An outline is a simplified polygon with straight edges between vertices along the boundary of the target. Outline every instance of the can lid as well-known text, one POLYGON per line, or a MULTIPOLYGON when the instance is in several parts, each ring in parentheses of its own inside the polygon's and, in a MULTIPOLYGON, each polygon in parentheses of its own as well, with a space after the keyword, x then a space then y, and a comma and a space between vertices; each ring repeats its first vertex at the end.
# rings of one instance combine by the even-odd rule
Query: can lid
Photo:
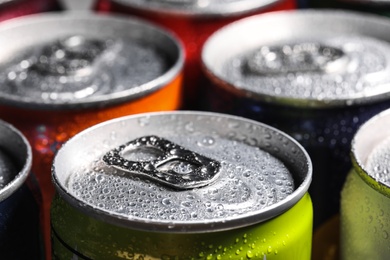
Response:
POLYGON ((292 106, 321 108, 368 103, 389 98, 390 70, 390 46, 386 31, 390 31, 390 20, 377 16, 344 11, 318 10, 300 10, 298 11, 283 11, 254 16, 240 20, 222 28, 211 36, 206 42, 202 51, 202 59, 204 70, 208 77, 219 86, 239 95, 267 102, 292 106))
POLYGON ((379 192, 389 197, 390 197, 390 131, 389 127, 390 123, 390 108, 380 113, 373 117, 361 126, 355 135, 352 141, 352 151, 351 155, 355 170, 369 185, 379 192))
POLYGON ((3 201, 13 194, 17 189, 21 187, 29 175, 32 163, 32 155, 31 148, 27 140, 22 133, 11 125, 1 120, 0 121, 0 202, 3 201))
POLYGON ((224 16, 230 16, 239 15, 267 8, 284 0, 265 0, 261 1, 255 0, 112 0, 112 2, 125 6, 145 11, 157 13, 181 16, 193 16, 201 18, 213 16, 213 17, 224 16))
POLYGON ((2 44, 0 64, 0 99, 3 103, 19 106, 41 109, 75 109, 102 106, 120 103, 144 96, 165 86, 177 77, 181 71, 184 61, 183 49, 178 39, 165 30, 135 18, 92 14, 93 13, 50 13, 20 17, 0 24, 0 40, 2 44))
POLYGON ((232 229, 261 222, 277 216, 292 207, 307 191, 311 181, 311 162, 305 150, 292 138, 276 129, 260 123, 242 118, 220 114, 201 112, 178 111, 141 114, 111 120, 88 129, 73 137, 58 152, 53 163, 53 181, 59 194, 74 207, 88 215, 113 224, 135 229, 165 232, 209 232, 232 229))

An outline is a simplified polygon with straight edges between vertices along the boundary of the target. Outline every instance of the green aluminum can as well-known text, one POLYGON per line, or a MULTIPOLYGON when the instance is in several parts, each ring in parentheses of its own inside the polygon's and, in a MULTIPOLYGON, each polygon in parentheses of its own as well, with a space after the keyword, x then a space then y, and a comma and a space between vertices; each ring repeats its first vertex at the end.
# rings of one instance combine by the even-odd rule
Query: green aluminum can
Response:
POLYGON ((215 113, 183 111, 140 114, 111 120, 94 126, 78 134, 62 146, 53 162, 53 180, 57 193, 53 202, 51 214, 53 249, 53 259, 249 259, 290 259, 309 260, 311 256, 312 222, 312 205, 308 190, 311 181, 312 165, 306 151, 293 139, 281 131, 261 123, 239 117, 215 113))
POLYGON ((340 228, 341 238, 340 236, 341 259, 345 260, 352 259, 388 259, 390 252, 390 143, 390 110, 386 110, 378 114, 365 123, 358 131, 355 136, 352 143, 352 154, 353 168, 348 175, 341 194, 340 228))

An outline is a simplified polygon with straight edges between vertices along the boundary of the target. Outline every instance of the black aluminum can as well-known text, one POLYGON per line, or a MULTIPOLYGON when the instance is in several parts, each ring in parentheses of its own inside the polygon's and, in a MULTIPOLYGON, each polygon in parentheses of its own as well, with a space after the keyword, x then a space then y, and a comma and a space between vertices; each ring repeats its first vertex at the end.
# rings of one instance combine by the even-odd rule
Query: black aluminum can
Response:
POLYGON ((0 249, 1 259, 43 259, 43 248, 42 244, 39 211, 39 201, 40 199, 38 186, 30 174, 32 159, 32 154, 30 146, 26 139, 17 129, 4 121, 0 121, 0 249))

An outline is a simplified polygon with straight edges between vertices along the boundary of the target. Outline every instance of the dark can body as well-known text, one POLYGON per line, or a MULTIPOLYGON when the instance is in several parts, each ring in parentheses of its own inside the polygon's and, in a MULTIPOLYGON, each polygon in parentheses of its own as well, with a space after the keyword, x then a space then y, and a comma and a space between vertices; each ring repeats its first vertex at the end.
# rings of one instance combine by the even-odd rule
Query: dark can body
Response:
POLYGON ((42 234, 40 219, 40 192, 37 184, 30 175, 32 160, 32 155, 30 146, 26 138, 15 128, 4 121, 0 121, 0 163, 1 165, 0 180, 0 249, 2 259, 43 259, 44 253, 41 234, 42 234))
POLYGON ((32 14, 59 10, 58 4, 56 0, 36 0, 32 1, 26 0, 2 0, 0 3, 0 22, 9 19, 32 14))
POLYGON ((37 178, 43 194, 46 244, 50 244, 49 219, 49 209, 54 190, 50 176, 51 162, 56 151, 66 140, 80 131, 99 122, 121 116, 142 112, 179 109, 181 100, 181 74, 184 61, 182 47, 175 37, 161 29, 141 20, 106 15, 101 16, 90 13, 76 13, 53 13, 42 15, 33 15, 4 22, 0 27, 0 34, 4 53, 15 54, 10 56, 5 54, 0 64, 2 68, 0 94, 1 99, 0 118, 10 122, 21 130, 30 142, 33 150, 34 158, 32 169, 37 178), (15 64, 8 65, 9 58, 16 59, 15 64))
POLYGON ((99 124, 80 133, 68 141, 58 152, 53 163, 53 179, 57 193, 52 206, 53 256, 57 259, 68 259, 73 256, 88 259, 305 259, 311 259, 312 210, 310 197, 307 191, 310 182, 311 166, 310 159, 297 142, 278 130, 251 120, 222 114, 185 111, 148 113, 119 118, 99 124))
POLYGON ((142 17, 171 30, 181 39, 184 45, 186 53, 186 62, 184 70, 184 105, 185 109, 199 109, 200 95, 202 89, 201 70, 201 60, 200 55, 202 46, 209 36, 218 29, 232 22, 251 15, 281 10, 289 10, 297 8, 295 0, 248 1, 244 0, 232 1, 206 1, 208 4, 202 7, 201 1, 151 1, 147 2, 141 1, 126 0, 112 1, 103 0, 97 2, 97 10, 104 12, 114 12, 125 13, 142 17))
MULTIPOLYGON (((326 96, 314 97, 318 86, 325 84, 319 95, 328 91, 327 86, 339 88, 338 82, 331 86, 333 77, 337 78, 337 70, 356 58, 346 57, 348 50, 343 54, 321 42, 332 37, 372 37, 384 40, 383 44, 387 49, 386 41, 390 40, 383 32, 390 29, 390 25, 387 20, 377 16, 366 17, 359 13, 351 13, 340 11, 301 10, 294 12, 282 12, 244 19, 217 32, 205 46, 203 53, 205 72, 211 82, 205 103, 207 110, 234 114, 254 119, 276 127, 288 133, 303 145, 312 159, 314 168, 313 181, 310 191, 313 198, 315 228, 339 212, 340 192, 351 163, 349 156, 351 139, 360 125, 374 115, 390 106, 388 99, 389 93, 382 87, 383 93, 367 92, 363 95, 358 94, 350 98, 341 91, 349 89, 355 89, 354 84, 340 87, 341 92, 328 99, 326 96), (248 50, 249 52, 265 46, 263 53, 272 53, 272 46, 283 46, 287 58, 281 61, 288 67, 280 67, 280 73, 273 67, 262 67, 261 63, 251 63, 247 65, 258 69, 256 76, 261 79, 275 77, 274 83, 261 82, 254 88, 247 90, 244 82, 226 80, 221 73, 221 62, 212 65, 211 60, 216 60, 216 56, 222 54, 226 57, 248 50), (299 63, 288 61, 288 55, 303 52, 319 51, 323 47, 338 57, 334 59, 330 58, 330 64, 316 66, 315 62, 309 66, 302 65, 302 61, 315 61, 308 56, 299 63), (256 29, 257 35, 265 35, 270 30, 268 24, 274 24, 273 30, 279 31, 269 38, 259 37, 244 45, 245 37, 252 35, 256 29), (296 83, 299 87, 287 87, 290 82, 296 83), (237 29, 242 31, 239 36, 233 36, 237 29), (310 95, 306 97, 307 93, 298 91, 308 89, 310 95), (326 83, 322 82, 322 75, 326 75, 326 83), (289 93, 297 96, 289 97, 283 93, 289 93), (311 27, 316 28, 317 34, 312 32, 311 27), (238 43, 232 39, 244 39, 238 43), (219 54, 212 50, 221 49, 219 54), (341 25, 335 29, 334 23, 341 25), (366 25, 360 27, 360 21, 366 25)), ((234 71, 247 71, 242 62, 234 71)), ((385 72, 388 68, 388 57, 383 66, 385 72)), ((342 78, 349 73, 341 72, 342 78)), ((385 57, 387 52, 383 52, 380 56, 385 57)), ((387 84, 387 79, 379 84, 387 84)), ((343 84, 350 79, 344 78, 343 84)), ((354 44, 352 39, 347 44, 354 44)))

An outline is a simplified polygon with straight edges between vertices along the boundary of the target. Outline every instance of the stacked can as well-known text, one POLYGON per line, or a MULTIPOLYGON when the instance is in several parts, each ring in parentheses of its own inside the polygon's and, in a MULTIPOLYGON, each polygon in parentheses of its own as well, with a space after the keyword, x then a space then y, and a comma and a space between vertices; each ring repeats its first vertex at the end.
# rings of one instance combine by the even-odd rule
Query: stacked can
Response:
POLYGON ((280 10, 287 10, 296 8, 295 0, 266 0, 262 1, 254 0, 167 0, 153 0, 149 1, 139 0, 102 0, 98 2, 97 9, 101 11, 118 12, 131 14, 139 16, 164 26, 176 33, 183 42, 186 50, 186 64, 184 70, 184 104, 186 109, 198 109, 202 90, 200 52, 203 44, 210 35, 218 29, 227 24, 237 20, 251 15, 280 10))
POLYGON ((342 191, 340 220, 341 235, 340 239, 341 259, 387 259, 390 253, 389 241, 390 227, 390 184, 389 180, 390 160, 389 162, 390 154, 389 144, 390 138, 390 109, 380 113, 365 123, 358 131, 354 137, 352 144, 352 157, 353 167, 348 176, 342 191))
POLYGON ((214 34, 205 44, 202 55, 205 72, 211 83, 207 97, 205 109, 248 117, 274 126, 291 135, 305 147, 312 159, 314 168, 313 181, 310 192, 313 199, 315 228, 339 212, 340 190, 351 165, 349 154, 351 140, 359 125, 377 113, 389 107, 390 59, 390 22, 382 17, 357 13, 340 11, 301 10, 297 11, 276 12, 247 18, 225 27, 214 34))
POLYGON ((26 0, 0 0, 0 22, 6 20, 17 17, 31 14, 51 11, 58 10, 58 4, 56 0, 36 0, 32 1, 26 0))
MULTIPOLYGON (((54 154, 64 141, 85 128, 102 121, 120 116, 143 112, 178 109, 180 105, 182 69, 184 61, 183 49, 176 38, 159 28, 137 19, 76 13, 35 15, 4 22, 0 27, 0 40, 2 44, 0 69, 0 117, 10 122, 24 133, 32 145, 34 157, 32 169, 38 180, 42 189, 44 203, 45 223, 49 224, 49 208, 54 189, 51 181, 50 170, 54 154)), ((48 225, 45 233, 48 240, 50 236, 48 225)))
POLYGON ((310 259, 311 251, 312 225, 312 204, 307 190, 310 184, 312 167, 310 159, 304 149, 293 139, 279 130, 251 120, 217 113, 178 111, 140 114, 111 120, 94 126, 73 137, 58 151, 53 164, 53 179, 57 193, 52 205, 53 257, 57 259, 69 259, 76 257, 86 259, 310 259))
POLYGON ((0 121, 0 250, 2 259, 31 259, 38 260, 43 258, 43 246, 42 244, 39 211, 40 196, 39 189, 34 183, 30 173, 32 162, 32 155, 31 148, 26 138, 15 128, 4 121, 0 121))

